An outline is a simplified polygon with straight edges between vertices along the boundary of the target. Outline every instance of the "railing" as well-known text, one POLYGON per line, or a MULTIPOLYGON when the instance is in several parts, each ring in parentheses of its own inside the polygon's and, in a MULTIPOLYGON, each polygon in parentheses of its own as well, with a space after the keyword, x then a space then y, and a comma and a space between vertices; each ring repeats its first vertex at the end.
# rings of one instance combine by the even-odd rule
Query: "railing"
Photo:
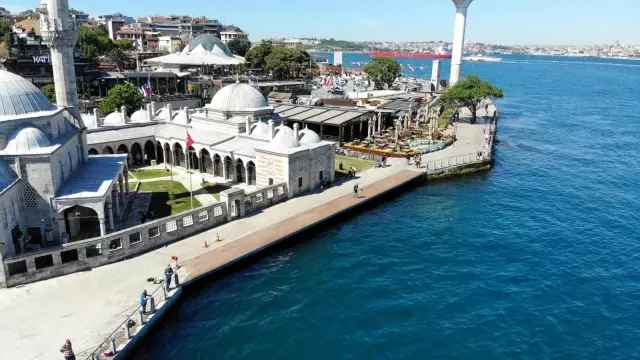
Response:
MULTIPOLYGON (((139 303, 126 311, 126 317, 122 323, 98 345, 94 348, 78 353, 77 357, 84 357, 88 360, 96 360, 101 359, 106 351, 111 351, 114 357, 118 350, 128 343, 131 338, 139 333, 143 325, 145 325, 150 315, 154 314, 157 308, 165 305, 170 298, 169 293, 166 289, 164 282, 152 292, 147 300, 147 314, 143 314, 139 303)), ((175 273, 175 283, 173 284, 176 288, 180 286, 177 273, 175 273)), ((135 298, 135 293, 131 295, 135 298)))
POLYGON ((427 162, 425 166, 426 172, 444 170, 453 168, 465 165, 478 164, 491 160, 491 156, 489 150, 482 150, 477 153, 457 156, 427 162))

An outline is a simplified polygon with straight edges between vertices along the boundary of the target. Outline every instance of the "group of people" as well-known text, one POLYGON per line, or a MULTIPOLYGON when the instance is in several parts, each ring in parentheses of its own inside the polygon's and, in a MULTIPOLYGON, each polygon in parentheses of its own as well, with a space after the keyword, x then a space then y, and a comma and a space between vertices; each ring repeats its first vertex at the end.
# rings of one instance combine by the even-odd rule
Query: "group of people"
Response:
POLYGON ((381 155, 383 156, 379 159, 376 159, 376 168, 386 168, 387 164, 387 157, 386 155, 381 155))
POLYGON ((411 161, 413 157, 414 163, 416 166, 416 168, 420 168, 421 164, 421 156, 420 154, 416 154, 412 156, 409 154, 406 155, 407 165, 411 165, 411 161))

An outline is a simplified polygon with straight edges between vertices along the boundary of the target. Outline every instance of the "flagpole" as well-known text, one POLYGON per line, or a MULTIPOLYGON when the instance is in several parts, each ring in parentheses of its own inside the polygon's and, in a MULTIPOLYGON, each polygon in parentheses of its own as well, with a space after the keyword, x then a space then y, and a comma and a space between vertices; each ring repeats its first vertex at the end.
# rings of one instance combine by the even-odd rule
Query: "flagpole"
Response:
POLYGON ((193 193, 192 180, 191 161, 191 153, 189 149, 189 138, 188 129, 186 133, 187 135, 187 140, 186 138, 187 145, 187 149, 188 159, 187 163, 189 175, 190 190, 190 194, 191 208, 192 210, 194 208, 193 203, 193 193))

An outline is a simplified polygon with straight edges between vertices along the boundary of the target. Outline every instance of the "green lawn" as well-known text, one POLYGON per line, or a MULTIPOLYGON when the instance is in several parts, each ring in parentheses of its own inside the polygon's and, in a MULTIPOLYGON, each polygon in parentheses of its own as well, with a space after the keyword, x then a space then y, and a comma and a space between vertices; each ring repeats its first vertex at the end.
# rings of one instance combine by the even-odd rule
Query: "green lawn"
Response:
POLYGON ((130 191, 134 191, 138 183, 138 182, 134 180, 133 182, 130 178, 129 183, 129 187, 130 191))
MULTIPOLYGON (((162 169, 137 169, 135 170, 131 170, 130 172, 133 176, 139 180, 149 179, 163 177, 168 177, 172 175, 172 172, 162 169)), ((174 177, 177 174, 173 173, 174 177)))
POLYGON ((345 177, 351 167, 356 168, 356 173, 364 171, 373 167, 376 163, 372 160, 365 160, 353 157, 348 157, 341 155, 336 155, 335 160, 335 169, 337 177, 345 177), (342 161, 343 168, 341 171, 339 165, 342 161))
POLYGON ((208 183, 202 185, 203 188, 217 200, 220 200, 220 196, 219 193, 230 188, 231 187, 226 185, 213 183, 208 183))
MULTIPOLYGON (((139 192, 152 192, 153 194, 149 206, 149 211, 153 211, 156 218, 166 217, 167 216, 180 213, 191 209, 190 193, 180 182, 161 180, 162 181, 141 182, 139 192)), ((201 206, 200 202, 194 197, 193 202, 194 208, 201 206)))

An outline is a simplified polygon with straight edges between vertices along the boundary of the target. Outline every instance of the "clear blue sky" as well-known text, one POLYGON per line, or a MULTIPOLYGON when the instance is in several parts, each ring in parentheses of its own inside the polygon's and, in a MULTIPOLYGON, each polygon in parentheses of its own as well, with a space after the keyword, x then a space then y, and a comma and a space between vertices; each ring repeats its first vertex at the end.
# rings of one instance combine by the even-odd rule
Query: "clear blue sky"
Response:
MULTIPOLYGON (((72 7, 88 12, 92 16, 117 12, 134 17, 152 14, 178 14, 201 15, 217 19, 226 24, 234 23, 249 32, 252 42, 265 37, 310 36, 354 40, 440 40, 451 41, 454 17, 454 6, 450 0, 324 0, 310 1, 288 0, 69 0, 72 7)), ((467 25, 467 39, 476 42, 484 42, 496 44, 592 44, 620 42, 640 44, 640 0, 475 0, 470 7, 467 25)), ((0 5, 13 10, 22 10, 26 7, 37 7, 39 0, 0 0, 0 5)))

